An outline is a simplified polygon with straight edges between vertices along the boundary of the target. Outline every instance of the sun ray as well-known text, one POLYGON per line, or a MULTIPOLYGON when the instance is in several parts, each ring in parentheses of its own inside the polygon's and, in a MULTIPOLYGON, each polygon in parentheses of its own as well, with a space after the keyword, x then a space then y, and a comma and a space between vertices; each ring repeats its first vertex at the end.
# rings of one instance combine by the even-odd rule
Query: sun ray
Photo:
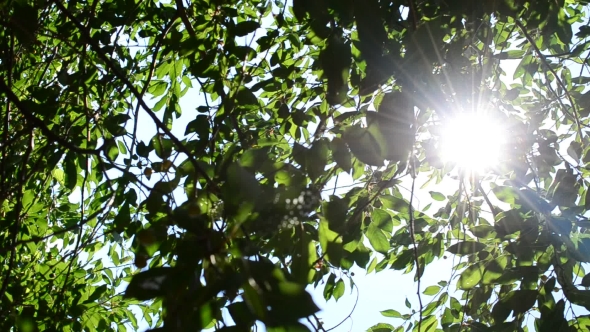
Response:
POLYGON ((481 173, 497 165, 501 157, 504 137, 502 133, 502 125, 494 118, 483 112, 462 112, 447 120, 443 128, 441 140, 441 158, 443 162, 456 164, 463 170, 481 173))

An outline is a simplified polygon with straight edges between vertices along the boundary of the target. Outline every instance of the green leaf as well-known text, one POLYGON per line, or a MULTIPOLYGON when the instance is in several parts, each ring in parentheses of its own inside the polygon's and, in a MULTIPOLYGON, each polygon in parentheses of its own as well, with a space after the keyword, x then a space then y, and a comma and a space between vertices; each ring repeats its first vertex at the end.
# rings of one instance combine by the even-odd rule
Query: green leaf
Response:
POLYGON ((341 298, 344 294, 345 290, 345 284, 342 278, 336 282, 333 293, 333 295, 336 301, 341 298))
POLYGON ((348 206, 348 202, 344 199, 334 196, 333 196, 331 200, 322 204, 322 211, 324 216, 327 220, 330 226, 330 229, 336 230, 340 230, 345 224, 347 217, 349 207, 348 206))
POLYGON ((402 315, 397 311, 392 309, 388 309, 380 312, 383 316, 387 317, 398 318, 402 318, 402 315))
POLYGON ((207 115, 197 115, 195 119, 187 124, 184 135, 187 135, 191 133, 197 133, 200 140, 204 141, 208 140, 209 133, 210 129, 210 124, 207 115))
POLYGON ((255 106, 259 106, 259 101, 258 99, 250 89, 243 87, 241 87, 236 94, 235 99, 236 103, 243 107, 244 106, 249 106, 247 105, 255 106))
POLYGON ((107 290, 107 285, 102 285, 97 287, 96 287, 93 292, 88 298, 85 302, 85 303, 89 303, 93 302, 101 297, 107 290))
POLYGON ((110 140, 107 142, 105 142, 105 146, 107 158, 112 161, 116 160, 119 154, 119 150, 117 145, 115 141, 114 140, 110 140))
POLYGON ((171 156, 173 145, 172 140, 164 138, 164 135, 158 134, 153 137, 151 142, 153 145, 157 156, 162 159, 166 159, 171 156))
POLYGON ((455 317, 454 317, 452 312, 449 308, 445 307, 441 320, 441 324, 443 328, 444 328, 450 325, 455 322, 455 317))
POLYGON ((265 319, 266 315, 266 308, 262 298, 258 293, 254 287, 248 283, 243 284, 244 295, 243 293, 244 300, 250 309, 257 319, 261 319, 261 320, 265 319))
POLYGON ((494 238, 496 233, 495 234, 495 229, 493 226, 489 225, 477 225, 479 226, 475 226, 470 229, 471 233, 477 237, 483 239, 485 239, 494 238))
POLYGON ((354 156, 367 165, 376 166, 382 166, 384 162, 384 158, 379 144, 380 137, 375 137, 375 133, 371 132, 365 128, 361 128, 360 126, 352 126, 347 129, 343 135, 343 139, 348 145, 354 156))
POLYGON ((141 301, 149 300, 166 294, 166 292, 178 282, 177 277, 177 273, 173 268, 160 267, 158 268, 153 268, 135 275, 127 287, 124 297, 129 298, 134 298, 141 301))
POLYGON ((325 300, 328 301, 333 295, 334 297, 335 285, 336 275, 332 273, 331 273, 326 282, 324 287, 323 294, 325 300))
POLYGON ((327 140, 322 139, 315 142, 309 150, 307 157, 306 167, 311 179, 314 180, 318 179, 324 172, 329 156, 329 144, 327 140))
POLYGON ((444 195, 438 192, 431 191, 429 192, 432 198, 437 201, 443 201, 447 198, 444 195))
POLYGON ((336 105, 344 103, 347 97, 348 86, 347 82, 350 69, 351 59, 351 49, 349 44, 344 43, 343 36, 333 32, 328 39, 325 48, 319 53, 318 61, 323 71, 323 77, 326 78, 328 83, 326 99, 330 105, 336 105))
POLYGON ((293 257, 292 266, 292 272, 298 282, 302 284, 306 284, 312 281, 315 274, 315 272, 311 267, 312 265, 317 259, 316 245, 308 233, 304 233, 300 239, 301 245, 295 246, 300 250, 300 254, 293 257))
POLYGON ((318 231, 319 240, 322 250, 325 254, 325 258, 329 260, 333 264, 339 264, 341 258, 343 253, 342 242, 342 237, 335 232, 330 229, 327 221, 321 219, 318 231))
POLYGON ((499 53, 494 55, 494 57, 502 60, 509 59, 520 59, 526 54, 526 50, 509 50, 511 51, 507 51, 499 53))
POLYGON ((424 295, 431 295, 429 296, 436 295, 440 290, 441 288, 442 287, 433 285, 426 288, 423 292, 424 295))
POLYGON ((276 291, 272 291, 271 294, 265 294, 265 299, 271 308, 269 313, 278 321, 282 323, 292 324, 296 323, 299 319, 309 316, 319 311, 319 309, 312 299, 311 295, 305 291, 305 286, 292 282, 284 281, 279 283, 276 291), (285 306, 284 303, 291 303, 293 306, 285 306))
POLYGON ((523 219, 518 210, 508 210, 510 211, 505 211, 498 214, 497 217, 499 220, 494 226, 496 233, 501 237, 509 235, 519 231, 522 229, 523 219))
POLYGON ((463 290, 467 290, 471 289, 477 285, 482 279, 484 271, 484 266, 480 263, 475 263, 464 270, 461 274, 459 279, 457 283, 457 287, 463 290))
POLYGON ((65 174, 63 170, 59 169, 53 169, 51 173, 54 179, 60 183, 63 184, 65 179, 65 174))
POLYGON ((493 186, 492 190, 498 199, 503 202, 513 205, 516 201, 518 198, 518 193, 514 188, 506 186, 493 186))
POLYGON ((375 269, 377 265, 378 261, 377 262, 377 257, 373 257, 373 258, 369 264, 367 268, 367 274, 369 274, 376 270, 375 269))
POLYGON ((72 153, 68 153, 65 158, 64 162, 65 180, 65 185, 68 189, 72 190, 76 187, 78 178, 78 169, 75 163, 75 155, 72 153))
POLYGON ((376 226, 375 224, 371 223, 367 229, 365 236, 368 238, 369 242, 375 251, 382 253, 387 253, 390 248, 389 242, 387 238, 381 229, 376 226))
POLYGON ((234 322, 239 326, 249 326, 256 321, 256 317, 252 313, 245 302, 235 302, 227 306, 227 308, 234 322))
POLYGON ((557 26, 555 30, 558 37, 562 43, 566 45, 570 44, 573 36, 571 23, 568 23, 569 19, 566 15, 564 10, 558 10, 558 15, 557 26))
POLYGON ((373 224, 385 232, 390 233, 393 231, 393 220, 390 214, 386 211, 382 209, 374 209, 371 215, 372 223, 373 224))
POLYGON ((226 191, 228 197, 227 201, 236 204, 242 204, 246 202, 254 203, 260 190, 259 184, 254 175, 236 163, 232 164, 227 168, 226 182, 224 188, 226 191))
POLYGON ((344 141, 340 138, 337 137, 332 140, 331 144, 332 154, 334 159, 339 167, 346 172, 350 173, 352 166, 352 155, 349 150, 344 141))
POLYGON ((524 313, 533 307, 537 299, 538 291, 536 290, 515 290, 509 298, 509 305, 515 314, 524 313))
POLYGON ((253 21, 246 21, 238 23, 235 27, 234 26, 233 33, 237 36, 242 37, 247 35, 257 30, 260 26, 261 25, 257 22, 253 21))
POLYGON ((394 327, 392 325, 384 323, 379 323, 375 325, 374 325, 367 330, 369 332, 390 332, 394 331, 394 327))
POLYGON ((506 256, 500 256, 488 262, 485 267, 485 273, 483 274, 482 283, 488 285, 496 283, 502 276, 505 271, 507 264, 508 260, 506 256))
POLYGON ((494 306, 491 313, 495 323, 496 324, 498 325, 503 322, 509 317, 512 310, 510 308, 505 301, 498 301, 494 306))
POLYGON ((149 88, 148 87, 148 91, 152 96, 156 97, 160 96, 164 94, 168 88, 168 82, 162 81, 152 81, 149 88))
POLYGON ((458 255, 467 255, 476 253, 484 249, 487 246, 484 244, 479 242, 469 241, 461 241, 449 247, 447 250, 451 253, 458 255))
POLYGON ((413 332, 423 332, 421 331, 428 332, 432 332, 436 330, 437 325, 438 321, 436 317, 437 316, 432 315, 428 316, 423 319, 421 324, 418 324, 414 326, 413 332))
POLYGON ((399 197, 390 195, 382 195, 378 198, 382 203, 384 207, 390 210, 395 211, 399 213, 408 213, 409 211, 409 202, 399 197))

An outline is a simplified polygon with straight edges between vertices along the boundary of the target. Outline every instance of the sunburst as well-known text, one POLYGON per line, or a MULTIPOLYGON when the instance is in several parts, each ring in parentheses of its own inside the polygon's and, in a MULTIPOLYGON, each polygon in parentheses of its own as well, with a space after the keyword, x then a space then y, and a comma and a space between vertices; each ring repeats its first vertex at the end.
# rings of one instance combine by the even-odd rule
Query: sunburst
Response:
POLYGON ((485 112, 463 112, 457 114, 451 118, 447 118, 443 126, 441 141, 441 159, 445 162, 455 163, 461 169, 467 171, 480 173, 497 166, 502 154, 502 148, 504 141, 503 127, 501 123, 485 112))

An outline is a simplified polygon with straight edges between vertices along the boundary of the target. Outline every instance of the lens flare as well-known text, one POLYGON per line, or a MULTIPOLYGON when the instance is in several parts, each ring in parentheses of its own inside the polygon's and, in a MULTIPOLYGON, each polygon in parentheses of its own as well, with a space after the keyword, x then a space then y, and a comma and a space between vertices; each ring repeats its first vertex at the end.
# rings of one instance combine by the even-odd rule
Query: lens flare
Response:
POLYGON ((445 162, 456 163, 461 169, 479 173, 484 171, 497 165, 501 156, 504 137, 501 124, 491 117, 480 113, 461 113, 447 121, 443 128, 442 134, 441 159, 445 162))

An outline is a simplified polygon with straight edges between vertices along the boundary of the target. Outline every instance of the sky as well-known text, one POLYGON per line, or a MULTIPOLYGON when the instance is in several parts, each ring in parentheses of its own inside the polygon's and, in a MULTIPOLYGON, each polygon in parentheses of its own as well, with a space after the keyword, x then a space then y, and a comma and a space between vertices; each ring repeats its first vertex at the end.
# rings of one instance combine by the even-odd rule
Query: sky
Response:
MULTIPOLYGON (((317 315, 323 321, 325 330, 341 324, 332 331, 364 331, 371 326, 379 322, 388 323, 396 326, 402 323, 401 319, 390 318, 382 316, 380 311, 391 309, 397 310, 402 314, 406 314, 418 309, 417 286, 413 279, 414 273, 404 274, 400 271, 387 270, 377 273, 366 274, 366 271, 355 266, 351 270, 353 277, 343 275, 347 288, 344 296, 337 301, 333 299, 327 302, 323 299, 323 285, 319 285, 316 289, 309 286, 308 290, 322 311, 317 315), (354 281, 355 289, 351 289, 348 279, 350 277, 354 281), (406 307, 406 299, 411 304, 411 308, 406 307)), ((449 292, 452 297, 455 287, 449 278, 452 274, 452 267, 460 261, 452 255, 447 255, 448 259, 439 259, 427 266, 422 278, 420 292, 424 290, 427 286, 434 285, 441 281, 450 282, 449 292)), ((172 132, 180 138, 184 137, 185 126, 196 117, 196 108, 205 104, 203 96, 197 89, 193 88, 180 101, 182 116, 174 121, 172 132)), ((435 186, 430 186, 426 189, 419 189, 426 181, 426 174, 420 174, 417 179, 414 202, 415 208, 419 210, 429 203, 433 203, 429 191, 436 191, 444 193, 454 192, 458 187, 458 181, 448 178, 440 184, 435 186)), ((156 132, 156 128, 145 112, 140 110, 138 132, 138 139, 148 143, 156 132)), ((505 79, 509 82, 518 60, 506 60, 502 67, 508 74, 505 79)), ((405 177, 400 185, 404 194, 408 197, 411 184, 409 177, 405 177)), ((113 266, 108 260, 107 247, 95 256, 103 259, 105 266, 113 266)), ((139 311, 135 310, 140 323, 140 332, 149 328, 139 311)), ((339 178, 338 185, 343 186, 352 183, 352 179, 343 174, 339 178)), ((174 194, 180 204, 185 196, 180 187, 174 194)), ((435 297, 422 295, 422 300, 425 307, 435 297)), ((429 211, 437 211, 441 203, 434 203, 429 211)), ((72 194, 72 203, 78 200, 79 192, 72 194)), ((153 106, 156 101, 146 97, 148 105, 153 106)), ((128 124, 128 129, 132 130, 133 124, 131 120, 128 124)), ((157 176, 147 183, 155 183, 157 176)), ((126 285, 122 285, 118 290, 123 291, 126 285)), ((162 117, 163 111, 159 111, 158 116, 162 117)), ((193 86, 199 86, 194 81, 193 86)))

